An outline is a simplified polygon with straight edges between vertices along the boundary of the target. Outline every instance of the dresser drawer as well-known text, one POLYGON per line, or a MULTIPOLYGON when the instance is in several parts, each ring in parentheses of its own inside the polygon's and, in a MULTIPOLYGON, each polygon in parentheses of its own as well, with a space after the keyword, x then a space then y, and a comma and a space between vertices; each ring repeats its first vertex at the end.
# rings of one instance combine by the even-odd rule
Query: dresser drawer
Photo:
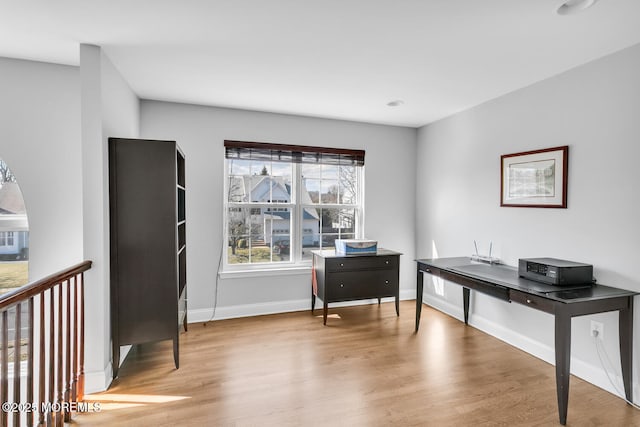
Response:
POLYGON ((326 267, 328 272, 334 272, 356 270, 385 269, 393 269, 397 268, 398 262, 398 256, 364 256, 360 256, 346 257, 326 260, 326 267))
POLYGON ((398 296, 399 289, 399 285, 398 270, 391 270, 389 271, 378 271, 376 275, 376 279, 378 287, 378 297, 385 297, 398 296))
POLYGON ((353 272, 345 272, 333 273, 329 275, 329 285, 326 290, 327 296, 329 301, 333 301, 357 299, 372 298, 377 297, 379 293, 381 285, 386 279, 376 272, 371 272, 355 271, 353 272))

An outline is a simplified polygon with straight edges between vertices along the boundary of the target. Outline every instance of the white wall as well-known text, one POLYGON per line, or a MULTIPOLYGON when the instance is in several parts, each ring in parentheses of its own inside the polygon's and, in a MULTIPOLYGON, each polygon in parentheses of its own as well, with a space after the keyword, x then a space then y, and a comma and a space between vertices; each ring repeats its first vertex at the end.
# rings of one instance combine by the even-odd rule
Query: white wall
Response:
MULTIPOLYGON (((600 283, 640 292, 640 271, 638 262, 640 227, 640 190, 639 143, 640 125, 640 44, 630 48, 419 129, 417 160, 417 257, 422 258, 468 255, 472 253, 474 238, 486 248, 491 240, 506 264, 516 265, 518 258, 548 256, 594 264, 594 274, 600 283), (499 207, 500 175, 500 155, 569 144, 568 209, 506 208, 499 207)), ((473 295, 470 323, 553 363, 553 317, 515 304, 509 304, 480 295, 473 295)), ((589 331, 590 318, 604 322, 606 349, 613 361, 619 361, 617 342, 617 314, 609 313, 573 319, 572 329, 572 371, 599 386, 611 390, 600 364, 589 331)), ((425 281, 426 302, 461 317, 461 288, 447 283, 444 297, 435 294, 432 279, 425 281)), ((634 353, 634 376, 637 396, 639 351, 634 353)), ((640 327, 636 314, 635 329, 640 327)))
POLYGON ((82 93, 82 163, 84 239, 84 258, 93 261, 92 269, 85 274, 86 310, 86 388, 88 392, 103 390, 111 383, 111 362, 109 268, 109 207, 108 178, 108 153, 107 142, 109 137, 137 137, 139 132, 139 100, 99 46, 81 45, 80 50, 82 93))
MULTIPOLYGON (((408 298, 415 298, 414 258, 415 188, 415 129, 218 108, 151 101, 143 101, 141 105, 141 136, 147 138, 176 139, 186 155, 188 278, 189 321, 204 321, 211 317, 215 299, 215 284, 217 268, 223 242, 222 238, 224 141, 226 139, 361 149, 366 149, 365 184, 365 234, 367 238, 378 239, 379 245, 405 253, 401 258, 401 294, 408 298)), ((216 318, 305 309, 310 308, 310 271, 305 270, 296 274, 225 278, 219 282, 216 318)))
MULTIPOLYGON (((93 260, 93 268, 86 274, 87 342, 85 367, 88 392, 104 389, 109 384, 111 372, 110 358, 108 220, 107 137, 138 137, 141 119, 138 99, 99 47, 84 44, 81 48, 81 68, 0 58, 0 69, 3 77, 0 81, 0 154, 17 176, 27 205, 31 230, 31 279, 39 278, 84 259, 93 260)), ((416 131, 412 129, 148 101, 144 103, 142 122, 145 137, 178 140, 187 155, 189 275, 190 320, 206 320, 212 315, 214 282, 222 237, 222 213, 223 139, 241 139, 284 143, 359 148, 367 149, 366 184, 366 236, 380 240, 381 245, 403 252, 400 283, 404 297, 413 296, 414 220, 415 169, 414 164, 416 131)), ((307 271, 301 274, 229 279, 220 282, 218 317, 309 308, 309 275, 307 271)))
MULTIPOLYGON (((640 132, 640 46, 636 46, 420 129, 417 134, 414 129, 150 101, 140 102, 99 47, 82 46, 82 78, 77 67, 0 58, 0 154, 18 178, 28 210, 31 242, 30 279, 34 280, 87 258, 96 263, 88 277, 87 391, 104 388, 109 380, 108 206, 106 138, 110 136, 176 139, 187 154, 188 285, 191 320, 207 320, 213 309, 216 271, 222 243, 223 139, 230 139, 366 149, 366 237, 379 240, 382 246, 403 252, 401 271, 402 296, 411 297, 415 284, 413 258, 434 256, 456 256, 472 253, 474 239, 485 247, 490 240, 501 258, 513 266, 520 257, 551 256, 593 263, 598 282, 640 291, 640 273, 635 259, 639 234, 640 194, 635 187, 640 180, 638 136, 640 132), (499 158, 502 154, 567 144, 570 148, 568 209, 499 208, 499 158)), ((219 287, 218 317, 309 308, 309 277, 307 273, 223 279, 219 287)), ((473 295, 471 323, 546 360, 553 361, 553 319, 548 315, 479 295, 473 295)), ((613 360, 618 360, 616 314, 602 314, 573 320, 573 372, 602 387, 610 390, 588 335, 590 318, 604 322, 606 348, 613 360)), ((461 315, 461 290, 456 285, 446 285, 444 296, 435 295, 431 280, 426 280, 426 301, 455 315, 461 315)), ((637 394, 638 351, 633 366, 637 394)))
POLYGON ((30 231, 29 281, 36 280, 82 261, 82 203, 80 137, 80 101, 78 68, 23 60, 0 58, 0 157, 4 159, 16 176, 26 204, 30 231))

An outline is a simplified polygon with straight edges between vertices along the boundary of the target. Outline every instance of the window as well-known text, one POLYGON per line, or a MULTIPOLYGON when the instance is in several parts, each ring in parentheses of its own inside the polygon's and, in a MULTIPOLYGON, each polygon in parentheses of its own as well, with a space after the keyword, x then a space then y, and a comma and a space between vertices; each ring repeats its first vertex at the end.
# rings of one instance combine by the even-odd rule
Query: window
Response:
POLYGON ((335 239, 362 238, 363 220, 362 206, 364 151, 233 141, 225 141, 226 158, 225 173, 225 231, 226 251, 224 251, 225 267, 229 269, 276 267, 308 263, 311 259, 311 250, 333 248, 335 239))
POLYGON ((10 231, 6 232, 0 232, 0 246, 14 246, 14 232, 10 231))
POLYGON ((15 176, 4 160, 0 157, 0 262, 0 294, 22 286, 28 283, 29 232, 28 220, 23 196, 15 176))

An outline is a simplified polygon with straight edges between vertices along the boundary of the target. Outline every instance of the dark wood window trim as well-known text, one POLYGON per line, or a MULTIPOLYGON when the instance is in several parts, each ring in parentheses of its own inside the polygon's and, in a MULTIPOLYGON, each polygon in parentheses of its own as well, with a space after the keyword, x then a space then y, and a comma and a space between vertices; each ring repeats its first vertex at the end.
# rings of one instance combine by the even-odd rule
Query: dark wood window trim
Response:
POLYGON ((235 159, 256 160, 261 159, 275 161, 301 163, 313 163, 339 165, 349 165, 364 166, 365 151, 349 149, 294 145, 226 140, 224 141, 225 153, 225 157, 229 159, 235 159))

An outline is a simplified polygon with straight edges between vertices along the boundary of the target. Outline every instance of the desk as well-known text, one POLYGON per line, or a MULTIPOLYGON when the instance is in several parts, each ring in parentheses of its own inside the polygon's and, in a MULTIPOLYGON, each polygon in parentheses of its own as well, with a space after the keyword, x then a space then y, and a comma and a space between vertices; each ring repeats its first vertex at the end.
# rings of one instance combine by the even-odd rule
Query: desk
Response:
POLYGON ((570 371, 571 321, 572 317, 611 311, 619 311, 619 339, 622 373, 627 401, 632 401, 632 351, 633 329, 633 298, 638 293, 600 285, 566 286, 554 286, 520 278, 516 268, 502 265, 491 265, 472 262, 467 256, 457 258, 425 259, 417 260, 416 332, 418 331, 422 306, 423 290, 423 273, 428 273, 446 280, 463 286, 464 322, 468 325, 470 289, 481 292, 506 301, 518 303, 554 315, 555 319, 555 353, 557 398, 560 424, 566 424, 570 371))
POLYGON ((328 303, 361 299, 378 298, 378 304, 382 297, 395 297, 396 312, 399 316, 399 259, 400 253, 384 249, 378 249, 377 253, 373 254, 345 255, 336 255, 335 250, 313 250, 313 274, 315 274, 315 284, 312 278, 312 304, 311 311, 314 311, 316 296, 323 300, 323 321, 326 326, 328 307, 328 303))

